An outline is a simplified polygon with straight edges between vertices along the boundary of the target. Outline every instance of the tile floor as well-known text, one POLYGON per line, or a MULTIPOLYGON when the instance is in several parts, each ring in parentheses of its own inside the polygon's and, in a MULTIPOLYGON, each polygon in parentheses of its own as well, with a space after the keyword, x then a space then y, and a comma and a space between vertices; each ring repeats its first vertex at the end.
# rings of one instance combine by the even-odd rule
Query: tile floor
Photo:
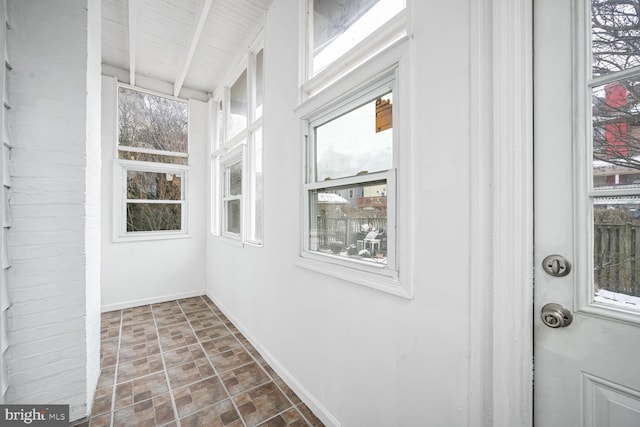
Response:
POLYGON ((90 418, 73 423, 73 427, 132 426, 208 426, 250 427, 255 426, 323 426, 321 422, 291 390, 209 298, 203 296, 103 313, 101 335, 101 373, 90 418))

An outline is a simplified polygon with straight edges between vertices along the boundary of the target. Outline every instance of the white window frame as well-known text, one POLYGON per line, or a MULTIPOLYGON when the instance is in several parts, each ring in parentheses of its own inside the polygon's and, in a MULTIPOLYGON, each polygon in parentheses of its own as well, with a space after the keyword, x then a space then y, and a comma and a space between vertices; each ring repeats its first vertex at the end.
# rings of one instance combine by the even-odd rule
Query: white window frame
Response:
POLYGON ((408 111, 404 94, 408 92, 409 77, 408 72, 408 42, 400 42, 388 47, 347 75, 337 80, 299 106, 296 112, 302 122, 304 144, 302 182, 301 250, 297 265, 308 269, 409 299, 413 298, 413 269, 411 257, 400 257, 411 248, 411 235, 405 230, 411 230, 413 221, 409 214, 407 194, 411 194, 409 187, 411 173, 410 146, 408 131, 408 117, 403 112, 408 111), (347 112, 354 107, 389 91, 393 91, 393 168, 387 171, 340 179, 340 186, 387 179, 387 265, 377 265, 373 263, 363 262, 310 250, 309 241, 310 220, 309 213, 309 192, 315 189, 328 187, 326 182, 315 182, 310 179, 314 166, 312 134, 314 126, 326 122, 347 112), (400 188, 398 182, 405 183, 400 188))
MULTIPOLYGON (((145 93, 183 103, 187 105, 187 119, 190 124, 190 108, 188 100, 136 87, 119 82, 116 86, 116 101, 115 105, 116 111, 116 140, 114 146, 114 193, 113 238, 114 242, 184 238, 190 238, 188 223, 188 165, 120 159, 119 152, 131 152, 160 155, 178 158, 189 158, 191 139, 189 134, 187 140, 187 149, 186 153, 126 146, 120 145, 119 126, 119 96, 120 88, 145 93), (127 203, 136 203, 136 200, 127 199, 127 171, 133 171, 176 174, 182 175, 181 186, 181 200, 177 204, 181 204, 181 230, 127 231, 127 203)), ((140 200, 139 203, 174 203, 177 201, 170 201, 140 200)))
POLYGON ((114 189, 116 193, 115 197, 117 201, 118 210, 114 218, 114 241, 145 240, 153 240, 190 237, 188 230, 188 208, 186 195, 188 190, 188 166, 184 165, 166 164, 125 160, 119 160, 115 162, 114 173, 115 182, 114 189), (179 204, 181 208, 181 230, 176 230, 137 231, 135 232, 127 231, 127 205, 130 203, 167 204, 179 204), (127 199, 127 180, 129 171, 159 173, 181 175, 181 200, 163 200, 127 199))
POLYGON ((245 178, 246 176, 245 145, 243 144, 227 154, 220 159, 220 178, 219 176, 220 187, 219 191, 221 196, 220 200, 221 212, 221 234, 225 237, 238 241, 242 241, 244 234, 245 222, 243 219, 245 208, 244 196, 247 183, 245 178), (228 217, 227 202, 237 200, 240 202, 240 231, 235 233, 228 231, 228 217), (241 191, 240 195, 229 195, 229 182, 228 171, 230 167, 239 163, 241 167, 241 191))
POLYGON ((300 69, 301 83, 301 100, 304 101, 314 96, 338 80, 385 50, 408 39, 407 26, 411 0, 406 0, 405 8, 389 19, 386 23, 342 55, 334 60, 331 64, 313 75, 313 0, 301 0, 300 15, 299 20, 301 27, 300 55, 302 62, 300 69))
MULTIPOLYGON (((263 124, 264 108, 260 117, 256 117, 256 56, 262 50, 264 59, 264 47, 261 32, 229 78, 224 79, 227 83, 218 93, 214 94, 213 103, 214 124, 216 128, 212 145, 212 186, 213 192, 212 203, 211 234, 225 238, 229 241, 246 245, 261 247, 264 238, 256 238, 254 233, 257 227, 256 220, 250 209, 254 209, 257 198, 255 190, 249 181, 255 176, 255 166, 257 162, 255 151, 255 133, 263 131, 263 124), (242 160, 242 169, 241 234, 237 235, 225 231, 224 174, 226 166, 236 156, 240 156, 242 160), (247 74, 247 126, 235 136, 229 138, 230 108, 230 89, 245 70, 247 74), (218 117, 220 110, 222 104, 222 119, 223 129, 218 129, 219 124, 218 117)), ((264 65, 263 61, 263 107, 264 105, 264 65)), ((264 145, 264 133, 262 139, 264 145)))

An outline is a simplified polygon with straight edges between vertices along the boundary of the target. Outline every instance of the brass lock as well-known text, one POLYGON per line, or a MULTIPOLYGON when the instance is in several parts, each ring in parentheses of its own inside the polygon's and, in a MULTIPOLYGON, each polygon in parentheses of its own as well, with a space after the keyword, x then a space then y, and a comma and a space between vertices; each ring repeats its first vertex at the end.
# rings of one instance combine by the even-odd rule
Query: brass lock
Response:
POLYGON ((568 326, 572 323, 573 317, 570 311, 559 304, 555 303, 549 303, 542 307, 541 314, 541 318, 543 323, 547 326, 553 328, 559 328, 568 326))

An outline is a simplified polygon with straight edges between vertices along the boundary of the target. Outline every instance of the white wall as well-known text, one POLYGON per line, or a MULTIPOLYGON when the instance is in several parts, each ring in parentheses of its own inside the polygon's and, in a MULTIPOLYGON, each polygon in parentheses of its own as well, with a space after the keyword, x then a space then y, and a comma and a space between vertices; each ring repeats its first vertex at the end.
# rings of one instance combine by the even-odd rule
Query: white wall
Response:
POLYGON ((11 28, 8 32, 9 57, 12 67, 9 78, 9 126, 10 140, 14 145, 11 154, 12 191, 10 205, 13 224, 9 234, 9 251, 13 262, 9 274, 9 289, 12 305, 9 310, 9 339, 11 346, 8 351, 9 386, 6 403, 49 403, 70 404, 70 418, 74 419, 88 415, 99 372, 99 237, 97 226, 99 219, 99 164, 95 147, 99 146, 100 124, 99 120, 100 2, 95 0, 58 0, 43 2, 9 0, 8 11, 11 28))
POLYGON ((190 113, 189 141, 190 145, 188 181, 188 216, 190 237, 178 239, 113 242, 114 189, 114 149, 117 137, 116 108, 116 79, 103 76, 102 81, 102 310, 106 311, 203 294, 205 290, 206 201, 207 105, 201 101, 191 100, 189 105, 190 113))
MULTIPOLYGON (((470 331, 482 332, 476 322, 485 314, 469 307, 473 272, 469 248, 479 230, 470 229, 473 192, 479 181, 472 170, 471 144, 479 143, 470 131, 475 100, 469 80, 479 81, 478 75, 472 75, 470 22, 476 19, 468 2, 412 2, 411 71, 409 102, 410 135, 400 141, 410 152, 412 176, 399 183, 404 199, 399 208, 415 226, 410 231, 412 240, 404 259, 414 260, 414 300, 403 299, 295 266, 300 249, 302 140, 299 133, 300 124, 293 110, 298 106, 298 10, 288 0, 275 0, 266 15, 265 44, 264 165, 265 207, 264 248, 239 247, 225 243, 224 238, 209 236, 207 248, 207 293, 221 306, 283 375, 328 424, 350 426, 439 426, 482 425, 483 397, 471 392, 491 385, 477 383, 479 372, 470 372, 470 367, 479 365, 476 344, 484 339, 470 337, 470 331)), ((484 204, 474 199, 474 206, 484 204)))

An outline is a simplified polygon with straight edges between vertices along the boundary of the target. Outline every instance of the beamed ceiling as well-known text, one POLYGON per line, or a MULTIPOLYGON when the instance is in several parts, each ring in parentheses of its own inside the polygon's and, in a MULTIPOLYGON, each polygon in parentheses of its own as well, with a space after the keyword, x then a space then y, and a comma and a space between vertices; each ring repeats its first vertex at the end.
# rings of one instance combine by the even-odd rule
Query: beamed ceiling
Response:
POLYGON ((102 0, 102 74, 116 77, 122 82, 145 87, 145 81, 153 80, 167 83, 163 91, 175 96, 187 96, 203 98, 217 87, 240 54, 246 51, 260 29, 270 0, 102 0))

